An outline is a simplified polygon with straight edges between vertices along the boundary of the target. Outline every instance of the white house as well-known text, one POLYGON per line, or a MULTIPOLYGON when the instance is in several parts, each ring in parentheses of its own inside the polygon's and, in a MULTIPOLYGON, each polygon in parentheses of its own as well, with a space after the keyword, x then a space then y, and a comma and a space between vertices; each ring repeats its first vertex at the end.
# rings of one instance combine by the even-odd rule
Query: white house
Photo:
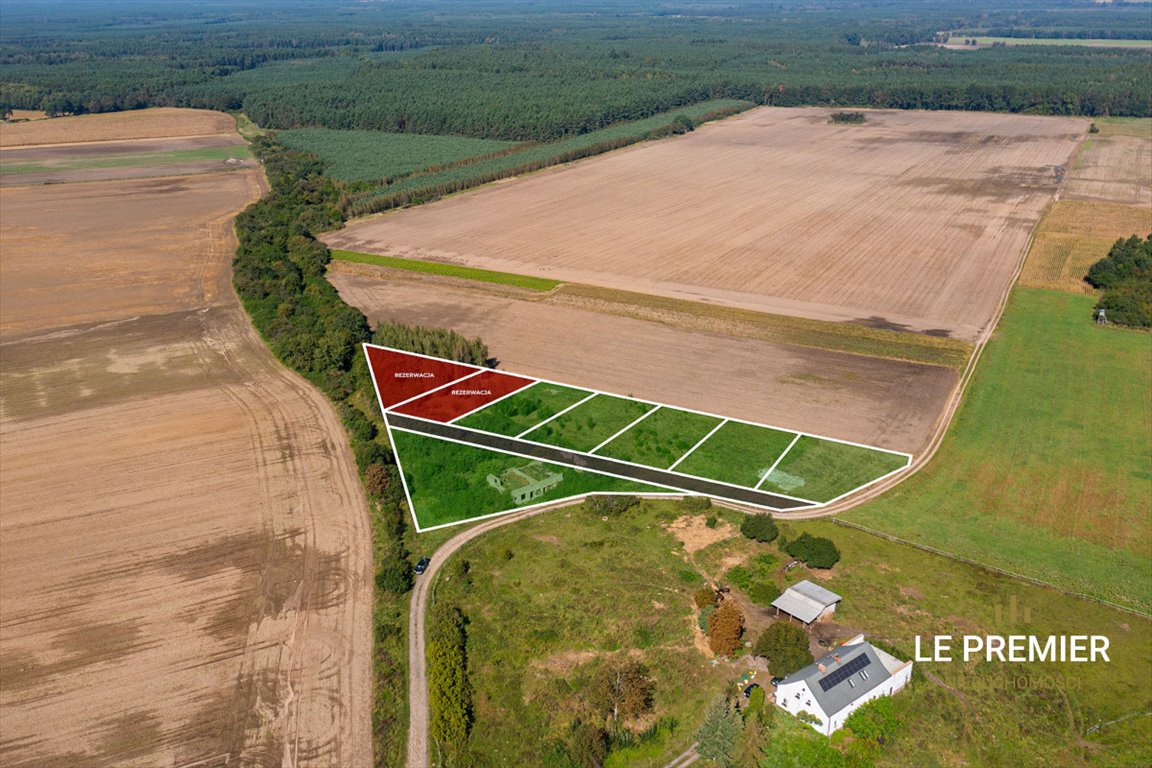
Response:
POLYGON ((884 695, 890 695, 902 689, 911 678, 913 661, 901 661, 865 641, 862 635, 858 635, 814 663, 790 675, 778 684, 775 694, 776 704, 793 715, 805 712, 816 717, 820 723, 812 723, 812 727, 824 735, 829 735, 843 726, 849 715, 866 702, 884 695))
POLYGON ((803 580, 791 586, 772 603, 778 614, 782 612, 798 619, 806 625, 818 620, 828 618, 835 612, 837 603, 843 599, 838 595, 808 580, 803 580))

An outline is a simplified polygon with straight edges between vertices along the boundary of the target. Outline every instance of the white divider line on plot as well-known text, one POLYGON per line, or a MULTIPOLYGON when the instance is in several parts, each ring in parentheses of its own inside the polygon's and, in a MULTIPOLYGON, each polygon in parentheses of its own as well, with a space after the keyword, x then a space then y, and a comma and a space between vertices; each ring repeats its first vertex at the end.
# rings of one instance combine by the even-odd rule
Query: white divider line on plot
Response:
MULTIPOLYGON (((913 457, 909 453, 812 433, 794 429, 740 419, 682 406, 676 406, 594 389, 589 387, 580 387, 571 383, 559 382, 551 379, 512 373, 515 375, 533 379, 539 383, 544 383, 567 388, 576 388, 611 397, 626 399, 653 406, 658 405, 704 416, 712 417, 756 427, 766 428, 781 432, 794 433, 825 441, 843 444, 904 457, 910 461, 913 457)), ((374 344, 364 343, 364 347, 372 346, 389 351, 418 356, 442 362, 452 363, 452 361, 374 344)), ((463 366, 476 367, 465 363, 456 363, 463 366)), ((494 369, 483 368, 479 371, 494 369)))
MULTIPOLYGON (((481 405, 447 422, 449 424, 453 424, 462 419, 473 414, 486 409, 498 403, 515 395, 520 394, 534 387, 541 382, 534 380, 532 382, 492 401, 481 405)), ((516 375, 520 378, 531 378, 520 376, 516 375)))
POLYGON ((798 432, 787 447, 767 470, 764 475, 754 488, 759 491, 763 484, 780 463, 802 436, 798 432))
POLYGON ((702 445, 730 420, 724 419, 710 431, 696 444, 685 453, 670 466, 668 467, 668 471, 671 471, 702 445))
MULTIPOLYGON (((755 490, 750 486, 718 480, 714 478, 688 474, 674 471, 670 468, 664 469, 612 457, 607 457, 614 462, 644 469, 653 469, 693 480, 703 479, 716 484, 742 490, 755 490)), ((578 454, 589 455, 586 451, 566 447, 560 444, 546 443, 522 437, 514 437, 488 432, 459 424, 450 426, 456 429, 477 435, 495 435, 515 440, 531 445, 563 450, 578 454)), ((810 505, 820 505, 820 503, 804 498, 792 496, 781 492, 771 491, 771 495, 810 505)), ((400 414, 404 418, 444 427, 444 423, 429 418, 404 414, 400 414)), ((443 440, 450 442, 455 442, 465 445, 477 445, 473 443, 450 438, 446 436, 428 434, 432 439, 443 440)), ((487 450, 506 453, 519 456, 524 455, 517 452, 483 446, 477 446, 487 450)), ((412 432, 415 430, 394 426, 394 430, 412 432)), ((611 474, 604 471, 596 470, 589 470, 605 474, 611 474)), ((564 464, 560 461, 552 461, 549 463, 564 464)), ((714 428, 713 432, 720 428, 722 424, 714 428)), ((620 476, 626 479, 635 479, 630 477, 620 476)), ((417 434, 426 434, 421 431, 417 434)))
POLYGON ((659 410, 663 406, 657 406, 648 410, 642 415, 594 448, 587 452, 590 454, 594 454, 601 448, 605 446, 613 440, 621 435, 652 414, 659 410))
POLYGON ((389 443, 392 448, 392 454, 397 466, 405 496, 409 509, 413 524, 417 532, 423 532, 419 523, 410 491, 400 459, 399 452, 396 448, 393 436, 393 429, 390 424, 386 413, 383 417, 388 437, 389 443))
POLYGON ((544 420, 532 426, 515 437, 518 439, 522 438, 529 433, 588 401, 595 397, 601 393, 593 392, 593 393, 544 420))
POLYGON ((386 410, 391 411, 403 406, 411 402, 459 383, 484 373, 486 369, 482 369, 467 375, 430 390, 424 392, 388 407, 386 410))

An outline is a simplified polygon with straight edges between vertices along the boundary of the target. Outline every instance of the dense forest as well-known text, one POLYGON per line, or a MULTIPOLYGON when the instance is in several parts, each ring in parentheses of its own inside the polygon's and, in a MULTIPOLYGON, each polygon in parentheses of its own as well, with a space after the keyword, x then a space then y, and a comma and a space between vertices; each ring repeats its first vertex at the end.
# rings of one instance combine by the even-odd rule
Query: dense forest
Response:
POLYGON ((798 2, 707 4, 624 2, 443 2, 432 6, 413 2, 343 4, 318 0, 257 1, 82 4, 73 0, 2 0, 4 27, 0 40, 0 106, 65 114, 163 106, 194 106, 243 111, 261 126, 276 128, 318 127, 458 135, 493 139, 551 141, 710 99, 741 99, 763 104, 990 110, 1048 114, 1152 116, 1152 93, 1145 82, 1148 50, 1049 46, 958 51, 931 45, 952 30, 1020 36, 1152 38, 1152 16, 1145 6, 1067 0, 1053 7, 1024 2, 1009 10, 994 2, 881 2, 851 7, 798 2))

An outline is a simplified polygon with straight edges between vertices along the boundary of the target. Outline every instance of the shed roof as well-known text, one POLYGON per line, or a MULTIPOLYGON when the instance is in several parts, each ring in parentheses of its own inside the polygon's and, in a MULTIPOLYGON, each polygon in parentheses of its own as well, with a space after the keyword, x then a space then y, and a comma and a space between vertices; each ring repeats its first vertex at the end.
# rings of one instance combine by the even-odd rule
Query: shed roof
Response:
POLYGON ((807 580, 803 580, 791 586, 779 597, 771 605, 809 624, 821 615, 825 609, 841 600, 840 596, 807 580))

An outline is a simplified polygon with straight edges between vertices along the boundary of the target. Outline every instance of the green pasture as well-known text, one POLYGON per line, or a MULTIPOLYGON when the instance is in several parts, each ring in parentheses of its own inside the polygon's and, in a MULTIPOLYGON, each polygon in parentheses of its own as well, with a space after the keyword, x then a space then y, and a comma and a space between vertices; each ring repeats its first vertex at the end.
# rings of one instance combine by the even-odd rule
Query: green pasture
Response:
POLYGON ((775 468, 761 486, 763 490, 774 491, 819 502, 826 502, 907 465, 907 457, 874 449, 806 436, 801 436, 775 468))
POLYGON ((721 422, 720 418, 667 407, 663 407, 609 443, 597 453, 603 455, 665 470, 721 422))
POLYGON ((785 450, 795 437, 794 433, 739 422, 729 421, 679 464, 675 467, 675 471, 747 487, 755 487, 762 476, 785 450))
POLYGON ((527 440, 554 445, 579 451, 589 451, 655 407, 635 400, 603 394, 597 396, 523 436, 527 440))
POLYGON ((539 382, 506 398, 473 413, 456 422, 458 425, 496 434, 515 436, 593 394, 587 391, 544 382, 539 382))
POLYGON ((422 273, 452 277, 475 281, 507 285, 537 291, 548 291, 560 285, 559 281, 510 273, 480 269, 452 264, 354 252, 334 248, 331 252, 333 259, 422 273))

